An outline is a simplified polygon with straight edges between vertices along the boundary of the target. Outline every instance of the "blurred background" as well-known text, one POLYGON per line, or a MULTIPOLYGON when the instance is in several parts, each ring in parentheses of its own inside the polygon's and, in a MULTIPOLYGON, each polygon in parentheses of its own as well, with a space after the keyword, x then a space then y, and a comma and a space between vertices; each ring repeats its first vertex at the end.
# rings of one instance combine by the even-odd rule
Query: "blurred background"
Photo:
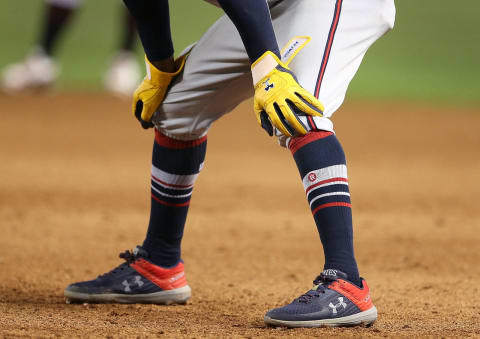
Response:
MULTIPOLYGON (((376 44, 370 51, 351 86, 349 97, 358 99, 409 100, 474 104, 480 100, 480 54, 479 31, 477 20, 480 9, 480 2, 476 0, 463 0, 461 7, 457 2, 441 0, 408 0, 397 1, 397 20, 395 30, 376 44)), ((120 40, 123 4, 120 0, 106 0, 96 1, 86 0, 79 8, 58 45, 58 59, 61 66, 61 72, 58 84, 60 88, 97 90, 102 87, 102 78, 120 40)), ((40 35, 39 29, 43 21, 44 0, 1 0, 0 5, 0 40, 2 44, 0 56, 0 68, 24 58, 40 35)), ((174 41, 177 53, 193 41, 199 38, 212 22, 222 14, 220 10, 200 0, 171 0, 174 41)), ((138 58, 141 62, 141 47, 138 40, 136 46, 138 58)))

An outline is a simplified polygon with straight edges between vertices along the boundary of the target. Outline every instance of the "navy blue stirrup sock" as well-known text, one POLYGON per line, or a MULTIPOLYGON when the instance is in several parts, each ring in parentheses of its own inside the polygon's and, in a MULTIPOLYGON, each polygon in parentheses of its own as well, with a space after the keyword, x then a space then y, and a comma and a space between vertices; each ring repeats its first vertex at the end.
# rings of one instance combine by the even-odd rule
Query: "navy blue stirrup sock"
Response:
POLYGON ((324 269, 337 269, 347 274, 350 281, 356 285, 361 286, 357 265, 354 255, 352 218, 350 196, 348 187, 347 170, 345 156, 342 148, 334 133, 322 131, 313 131, 302 137, 293 138, 288 146, 293 155, 300 173, 309 204, 322 242, 325 256, 325 262, 324 269))
POLYGON ((142 247, 149 253, 149 257, 155 264, 165 267, 170 267, 175 265, 179 262, 181 253, 181 242, 194 183, 202 167, 205 158, 207 141, 206 137, 191 141, 180 141, 168 137, 155 130, 155 140, 152 158, 151 195, 151 209, 150 220, 146 237, 142 247))

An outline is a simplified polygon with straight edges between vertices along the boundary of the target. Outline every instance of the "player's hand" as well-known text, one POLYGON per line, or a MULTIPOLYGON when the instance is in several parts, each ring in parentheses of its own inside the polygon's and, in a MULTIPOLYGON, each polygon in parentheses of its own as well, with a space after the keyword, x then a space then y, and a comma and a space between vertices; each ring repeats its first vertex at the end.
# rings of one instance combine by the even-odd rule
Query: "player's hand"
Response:
POLYGON ((146 69, 147 74, 142 82, 134 92, 133 97, 132 110, 135 116, 140 122, 143 128, 147 129, 153 127, 152 117, 158 107, 163 101, 169 86, 174 77, 178 75, 183 69, 187 55, 183 55, 175 61, 176 72, 172 73, 163 72, 158 69, 145 57, 146 69))
POLYGON ((310 93, 300 86, 294 74, 274 53, 268 51, 252 64, 252 73, 255 86, 254 109, 258 122, 267 132, 271 137, 274 132, 274 127, 283 134, 289 137, 293 136, 304 135, 308 132, 308 128, 303 124, 299 118, 300 115, 322 116, 324 107, 320 101, 310 93))

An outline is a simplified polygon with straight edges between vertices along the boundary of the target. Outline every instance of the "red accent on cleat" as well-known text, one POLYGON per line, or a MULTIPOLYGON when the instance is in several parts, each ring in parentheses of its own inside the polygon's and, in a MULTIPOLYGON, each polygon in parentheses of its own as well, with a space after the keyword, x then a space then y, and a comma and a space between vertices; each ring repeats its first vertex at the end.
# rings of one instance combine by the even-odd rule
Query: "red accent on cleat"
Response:
POLYGON ((328 287, 333 290, 334 290, 348 298, 351 301, 361 310, 359 311, 365 311, 371 308, 373 305, 370 295, 368 286, 365 280, 362 279, 363 288, 360 288, 353 284, 349 282, 342 279, 338 279, 338 280, 332 283, 328 287))
POLYGON ((171 290, 186 286, 187 284, 186 278, 184 272, 184 264, 181 262, 175 266, 171 268, 164 268, 153 264, 143 259, 138 259, 132 264, 130 266, 143 276, 155 284, 163 290, 171 290))

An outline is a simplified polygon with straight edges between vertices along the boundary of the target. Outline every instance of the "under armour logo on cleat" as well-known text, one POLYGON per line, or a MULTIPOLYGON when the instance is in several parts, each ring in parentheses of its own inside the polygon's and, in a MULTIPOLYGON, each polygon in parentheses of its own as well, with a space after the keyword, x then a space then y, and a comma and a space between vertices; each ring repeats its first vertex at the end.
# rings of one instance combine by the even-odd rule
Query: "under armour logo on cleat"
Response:
POLYGON ((138 276, 135 276, 134 284, 135 283, 139 286, 137 287, 141 287, 145 284, 144 283, 141 279, 141 276, 137 275, 138 276))
POLYGON ((264 82, 263 83, 265 86, 265 91, 269 91, 272 88, 274 88, 274 84, 271 84, 269 83, 270 79, 268 79, 264 82))
POLYGON ((332 312, 333 314, 337 314, 337 308, 341 306, 343 306, 343 307, 345 310, 347 306, 346 304, 343 300, 343 297, 338 297, 338 301, 340 302, 335 305, 332 303, 329 304, 329 307, 332 308, 332 312))
POLYGON ((129 292, 131 291, 129 283, 128 284, 127 280, 124 280, 122 283, 123 286, 124 284, 124 290, 125 292, 129 292))
POLYGON ((141 280, 141 276, 137 275, 134 278, 134 282, 133 280, 132 285, 126 280, 123 281, 122 284, 124 287, 124 291, 127 292, 131 292, 131 288, 130 288, 133 284, 137 284, 138 287, 142 287, 144 284, 145 283, 141 280))

